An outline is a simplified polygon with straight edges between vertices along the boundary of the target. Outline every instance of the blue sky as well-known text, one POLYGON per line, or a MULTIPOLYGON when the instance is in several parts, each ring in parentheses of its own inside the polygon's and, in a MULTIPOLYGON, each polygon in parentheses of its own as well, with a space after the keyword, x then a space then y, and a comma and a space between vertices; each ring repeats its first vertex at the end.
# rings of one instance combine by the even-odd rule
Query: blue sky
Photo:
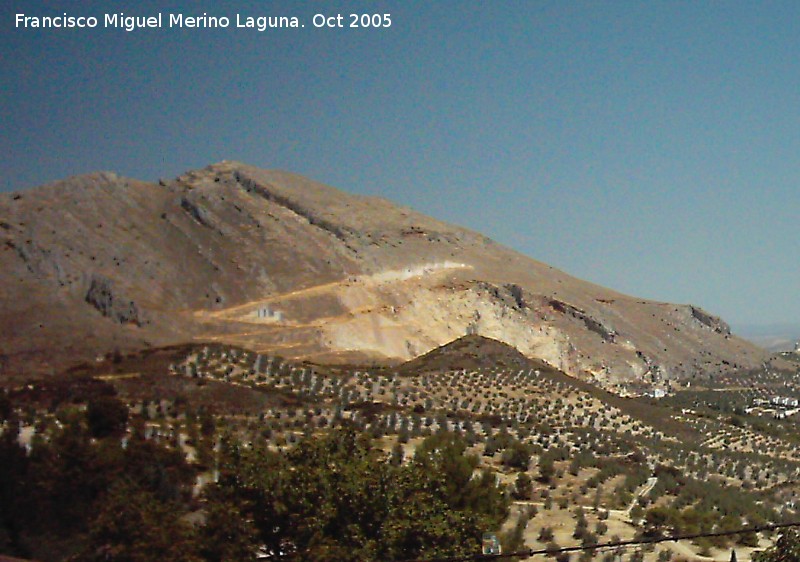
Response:
POLYGON ((8 0, 0 9, 0 102, 2 190, 20 189, 100 168, 149 181, 225 159, 294 171, 351 192, 384 196, 441 219, 467 226, 576 276, 638 296, 699 305, 735 324, 800 323, 797 181, 800 176, 800 3, 794 2, 254 2, 45 2, 8 0), (14 14, 56 15, 66 11, 70 15, 182 13, 227 16, 296 15, 307 27, 296 30, 193 29, 121 30, 15 30, 14 14), (391 13, 389 29, 313 29, 313 14, 391 13))

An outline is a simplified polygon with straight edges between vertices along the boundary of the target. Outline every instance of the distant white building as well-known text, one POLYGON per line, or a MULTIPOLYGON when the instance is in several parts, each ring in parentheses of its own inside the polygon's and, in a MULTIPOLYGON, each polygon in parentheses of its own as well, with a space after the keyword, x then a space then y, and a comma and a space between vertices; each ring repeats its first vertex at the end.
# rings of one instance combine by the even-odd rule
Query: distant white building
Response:
POLYGON ((255 314, 256 318, 261 319, 277 321, 283 321, 283 314, 281 311, 275 310, 267 306, 263 306, 256 309, 255 314))
POLYGON ((652 389, 645 392, 645 396, 657 399, 664 398, 666 395, 666 389, 657 387, 652 389))

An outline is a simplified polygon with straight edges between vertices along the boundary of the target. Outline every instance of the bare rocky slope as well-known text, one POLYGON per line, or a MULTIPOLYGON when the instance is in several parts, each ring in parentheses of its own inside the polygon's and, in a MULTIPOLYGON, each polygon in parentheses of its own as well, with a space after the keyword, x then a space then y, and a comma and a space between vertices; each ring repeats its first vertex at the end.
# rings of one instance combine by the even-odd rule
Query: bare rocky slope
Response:
POLYGON ((608 383, 637 379, 647 381, 759 366, 768 353, 736 337, 723 321, 695 306, 642 300, 582 281, 496 243, 477 233, 444 223, 382 199, 351 195, 291 173, 263 170, 233 162, 223 162, 154 185, 109 173, 88 174, 18 193, 0 194, 0 355, 0 371, 5 377, 55 371, 112 352, 191 341, 220 341, 293 358, 322 362, 403 362, 467 334, 478 334, 505 342, 572 375, 608 383))

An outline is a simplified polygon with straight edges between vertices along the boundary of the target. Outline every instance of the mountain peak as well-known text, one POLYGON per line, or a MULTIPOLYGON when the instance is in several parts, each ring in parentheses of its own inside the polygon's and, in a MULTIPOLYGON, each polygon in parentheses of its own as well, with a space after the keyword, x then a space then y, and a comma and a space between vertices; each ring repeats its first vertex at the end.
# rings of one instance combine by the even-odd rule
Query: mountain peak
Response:
MULTIPOLYGON (((577 279, 472 232, 377 198, 357 196, 289 172, 259 169, 236 161, 222 161, 155 185, 104 172, 82 175, 0 199, 0 284, 4 289, 0 323, 5 335, 0 364, 15 372, 52 371, 112 351, 192 341, 218 341, 297 359, 335 361, 382 360, 401 363, 457 339, 454 349, 481 349, 480 355, 492 358, 493 343, 476 338, 482 335, 517 349, 522 356, 539 359, 574 376, 591 377, 604 384, 622 380, 671 378, 760 365, 766 353, 727 333, 725 323, 696 307, 667 305, 635 298, 577 279)), ((496 360, 512 360, 505 351, 496 360)))

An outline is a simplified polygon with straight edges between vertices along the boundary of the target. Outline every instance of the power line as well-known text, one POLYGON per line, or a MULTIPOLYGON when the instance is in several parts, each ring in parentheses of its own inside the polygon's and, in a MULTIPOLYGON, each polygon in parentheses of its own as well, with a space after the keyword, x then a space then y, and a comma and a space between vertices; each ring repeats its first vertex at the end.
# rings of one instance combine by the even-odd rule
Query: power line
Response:
POLYGON ((514 557, 531 557, 535 555, 550 555, 580 551, 619 548, 627 548, 633 546, 710 537, 719 537, 758 532, 773 531, 784 528, 800 527, 800 521, 756 527, 751 527, 734 530, 709 533, 700 533, 646 538, 595 544, 535 550, 531 549, 495 555, 478 554, 462 556, 438 558, 412 559, 394 562, 460 562, 497 560, 514 557))

